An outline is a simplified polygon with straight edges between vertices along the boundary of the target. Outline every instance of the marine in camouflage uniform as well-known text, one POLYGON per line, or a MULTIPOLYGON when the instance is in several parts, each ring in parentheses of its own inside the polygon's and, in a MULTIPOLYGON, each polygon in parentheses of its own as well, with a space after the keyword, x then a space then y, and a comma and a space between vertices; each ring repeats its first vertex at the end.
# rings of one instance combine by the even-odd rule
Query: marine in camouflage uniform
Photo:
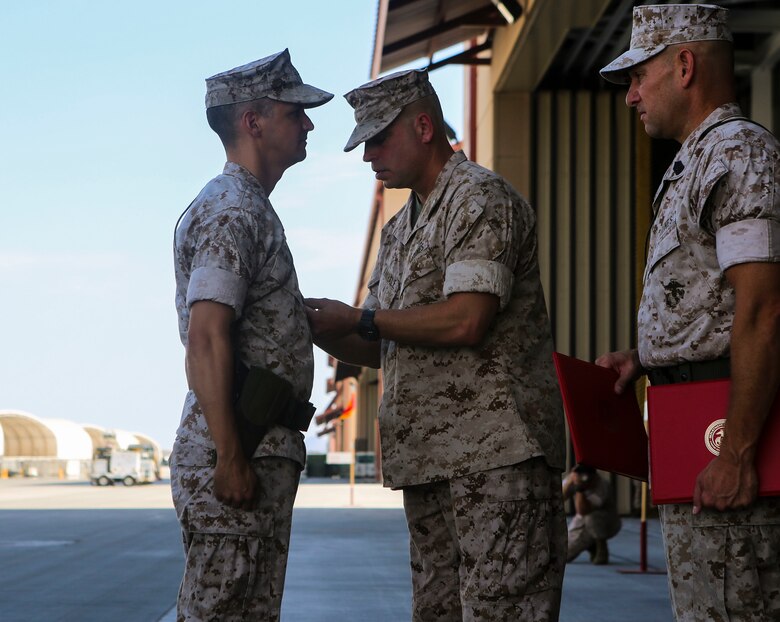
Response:
MULTIPOLYGON (((247 367, 263 367, 292 384, 294 397, 301 402, 309 399, 313 375, 312 340, 290 252, 281 223, 259 178, 238 161, 253 162, 222 136, 229 157, 222 174, 210 181, 188 208, 177 227, 175 239, 176 304, 181 339, 187 350, 187 368, 190 384, 171 459, 172 494, 183 535, 186 563, 177 605, 178 621, 278 620, 285 575, 293 504, 306 455, 301 432, 279 425, 269 428, 252 456, 242 456, 256 476, 257 487, 250 499, 220 498, 216 482, 218 455, 215 422, 225 425, 212 414, 210 420, 201 403, 214 404, 210 388, 197 382, 200 359, 193 357, 191 338, 193 306, 217 302, 233 319, 226 339, 234 358, 247 367)), ((333 96, 302 83, 286 51, 207 79, 206 107, 233 106, 265 98, 271 107, 277 102, 305 107, 323 104, 333 96)), ((304 114, 300 121, 303 134, 313 127, 304 114)), ((231 396, 235 388, 228 387, 228 416, 233 417, 231 396)), ((278 181, 270 177, 270 189, 278 181)))
MULTIPOLYGON (((738 105, 727 96, 684 136, 673 136, 683 143, 655 195, 643 294, 638 316, 638 359, 654 383, 696 375, 670 378, 675 365, 692 363, 693 373, 731 357, 732 394, 742 398, 731 402, 721 454, 699 476, 693 504, 670 504, 659 506, 666 549, 672 605, 678 621, 763 621, 780 619, 780 497, 766 497, 753 501, 756 492, 749 489, 738 503, 717 490, 716 470, 723 482, 729 467, 722 467, 726 438, 744 439, 751 429, 756 440, 778 384, 778 330, 770 328, 752 343, 745 323, 762 317, 761 302, 780 300, 778 263, 780 259, 780 157, 778 141, 765 129, 743 117, 738 105), (739 329, 744 340, 731 339, 739 329), (761 275, 752 285, 746 277, 761 275), (761 363, 753 367, 745 363, 750 359, 761 363), (744 417, 739 408, 755 413, 744 417)), ((672 45, 680 49, 687 43, 705 41, 731 41, 724 10, 716 6, 641 6, 635 9, 631 50, 602 70, 604 77, 618 83, 633 78, 626 102, 648 116, 644 121, 649 134, 654 126, 653 106, 636 93, 642 80, 655 80, 654 70, 643 71, 643 64, 672 45)), ((738 478, 753 472, 749 463, 741 467, 733 489, 752 488, 738 478)), ((730 68, 721 68, 715 79, 726 85, 730 68)), ((706 83, 707 59, 702 55, 701 71, 706 83)), ((754 456, 755 445, 738 455, 754 456)))
POLYGON ((379 415, 384 485, 402 489, 409 530, 413 589, 413 620, 557 620, 565 558, 566 531, 560 483, 564 446, 562 409, 551 363, 552 341, 539 274, 534 213, 525 200, 500 176, 466 159, 462 152, 453 152, 440 126, 438 164, 425 172, 431 185, 427 194, 400 180, 404 166, 416 172, 402 150, 416 143, 397 144, 392 132, 404 132, 404 108, 436 97, 425 71, 401 72, 364 85, 346 95, 358 122, 345 150, 366 141, 366 158, 390 187, 412 187, 406 206, 383 227, 378 257, 362 311, 326 300, 307 300, 316 342, 336 355, 357 363, 356 354, 328 339, 340 329, 345 339, 383 337, 376 344, 376 361, 381 363, 384 390, 379 415), (479 336, 466 343, 432 336, 438 329, 416 313, 437 309, 445 316, 448 302, 461 293, 492 299, 494 306, 479 336), (380 143, 403 153, 387 158, 372 155, 380 143), (389 163, 394 156, 406 161, 402 166, 389 163), (419 329, 424 333, 416 338, 405 331, 419 329))

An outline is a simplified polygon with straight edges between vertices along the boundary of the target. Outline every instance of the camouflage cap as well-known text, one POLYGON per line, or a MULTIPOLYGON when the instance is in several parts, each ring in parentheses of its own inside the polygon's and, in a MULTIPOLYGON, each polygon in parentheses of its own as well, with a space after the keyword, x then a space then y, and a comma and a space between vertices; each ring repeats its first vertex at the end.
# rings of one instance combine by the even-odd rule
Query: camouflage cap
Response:
POLYGON ((702 4, 667 4, 638 6, 633 9, 633 24, 629 50, 600 70, 600 74, 608 81, 619 84, 624 84, 630 82, 627 72, 631 68, 650 59, 671 45, 699 41, 714 40, 733 41, 727 22, 728 10, 718 6, 702 4))
POLYGON ((278 101, 302 105, 307 108, 319 106, 332 99, 333 94, 303 83, 301 77, 291 62, 289 51, 286 49, 281 52, 212 76, 206 79, 207 90, 205 100, 207 108, 250 101, 266 97, 278 101))
POLYGON ((410 70, 391 74, 365 84, 343 95, 354 110, 354 115, 357 124, 343 150, 349 152, 363 142, 375 136, 392 123, 399 115, 405 106, 424 97, 435 94, 433 87, 429 82, 427 70, 410 70))

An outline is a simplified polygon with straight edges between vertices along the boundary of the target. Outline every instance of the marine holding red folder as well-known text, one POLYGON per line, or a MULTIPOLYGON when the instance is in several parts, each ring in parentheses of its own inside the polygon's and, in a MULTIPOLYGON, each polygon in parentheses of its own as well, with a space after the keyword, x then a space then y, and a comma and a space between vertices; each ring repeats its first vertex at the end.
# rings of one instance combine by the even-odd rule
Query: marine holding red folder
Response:
MULTIPOLYGON (((666 4, 635 7, 630 49, 600 71, 607 80, 629 85, 625 103, 636 110, 649 137, 677 140, 682 146, 670 165, 654 198, 643 289, 638 316, 638 350, 605 354, 596 362, 619 373, 615 388, 618 393, 646 372, 654 387, 730 377, 730 387, 722 430, 712 432, 720 441, 719 451, 696 476, 691 502, 659 505, 673 607, 677 620, 780 620, 780 496, 758 496, 757 449, 767 433, 770 410, 780 385, 780 159, 778 143, 769 131, 744 117, 738 104, 734 79, 732 39, 726 9, 708 5, 666 4)), ((681 469, 687 456, 681 454, 667 470, 681 469)), ((653 435, 651 422, 651 445, 668 441, 653 435)), ((780 452, 780 443, 775 438, 773 452, 780 452)))

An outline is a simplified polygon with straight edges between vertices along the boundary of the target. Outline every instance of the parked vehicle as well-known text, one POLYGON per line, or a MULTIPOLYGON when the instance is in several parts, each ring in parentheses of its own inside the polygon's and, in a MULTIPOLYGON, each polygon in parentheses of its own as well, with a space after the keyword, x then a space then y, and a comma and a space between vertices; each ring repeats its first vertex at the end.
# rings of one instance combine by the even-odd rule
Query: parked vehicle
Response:
POLYGON ((139 483, 150 483, 157 480, 157 469, 152 452, 138 445, 127 450, 118 450, 107 447, 98 449, 92 463, 92 467, 90 475, 91 483, 100 486, 112 485, 119 482, 126 486, 132 486, 139 483))

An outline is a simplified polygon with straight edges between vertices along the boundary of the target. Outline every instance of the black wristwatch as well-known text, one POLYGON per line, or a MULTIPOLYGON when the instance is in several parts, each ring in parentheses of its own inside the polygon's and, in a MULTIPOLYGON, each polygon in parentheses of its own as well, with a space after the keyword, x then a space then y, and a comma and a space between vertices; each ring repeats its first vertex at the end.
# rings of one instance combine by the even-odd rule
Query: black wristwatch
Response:
POLYGON ((374 322, 375 310, 371 309, 363 309, 357 328, 359 336, 368 341, 376 341, 380 339, 380 333, 378 328, 374 322))

